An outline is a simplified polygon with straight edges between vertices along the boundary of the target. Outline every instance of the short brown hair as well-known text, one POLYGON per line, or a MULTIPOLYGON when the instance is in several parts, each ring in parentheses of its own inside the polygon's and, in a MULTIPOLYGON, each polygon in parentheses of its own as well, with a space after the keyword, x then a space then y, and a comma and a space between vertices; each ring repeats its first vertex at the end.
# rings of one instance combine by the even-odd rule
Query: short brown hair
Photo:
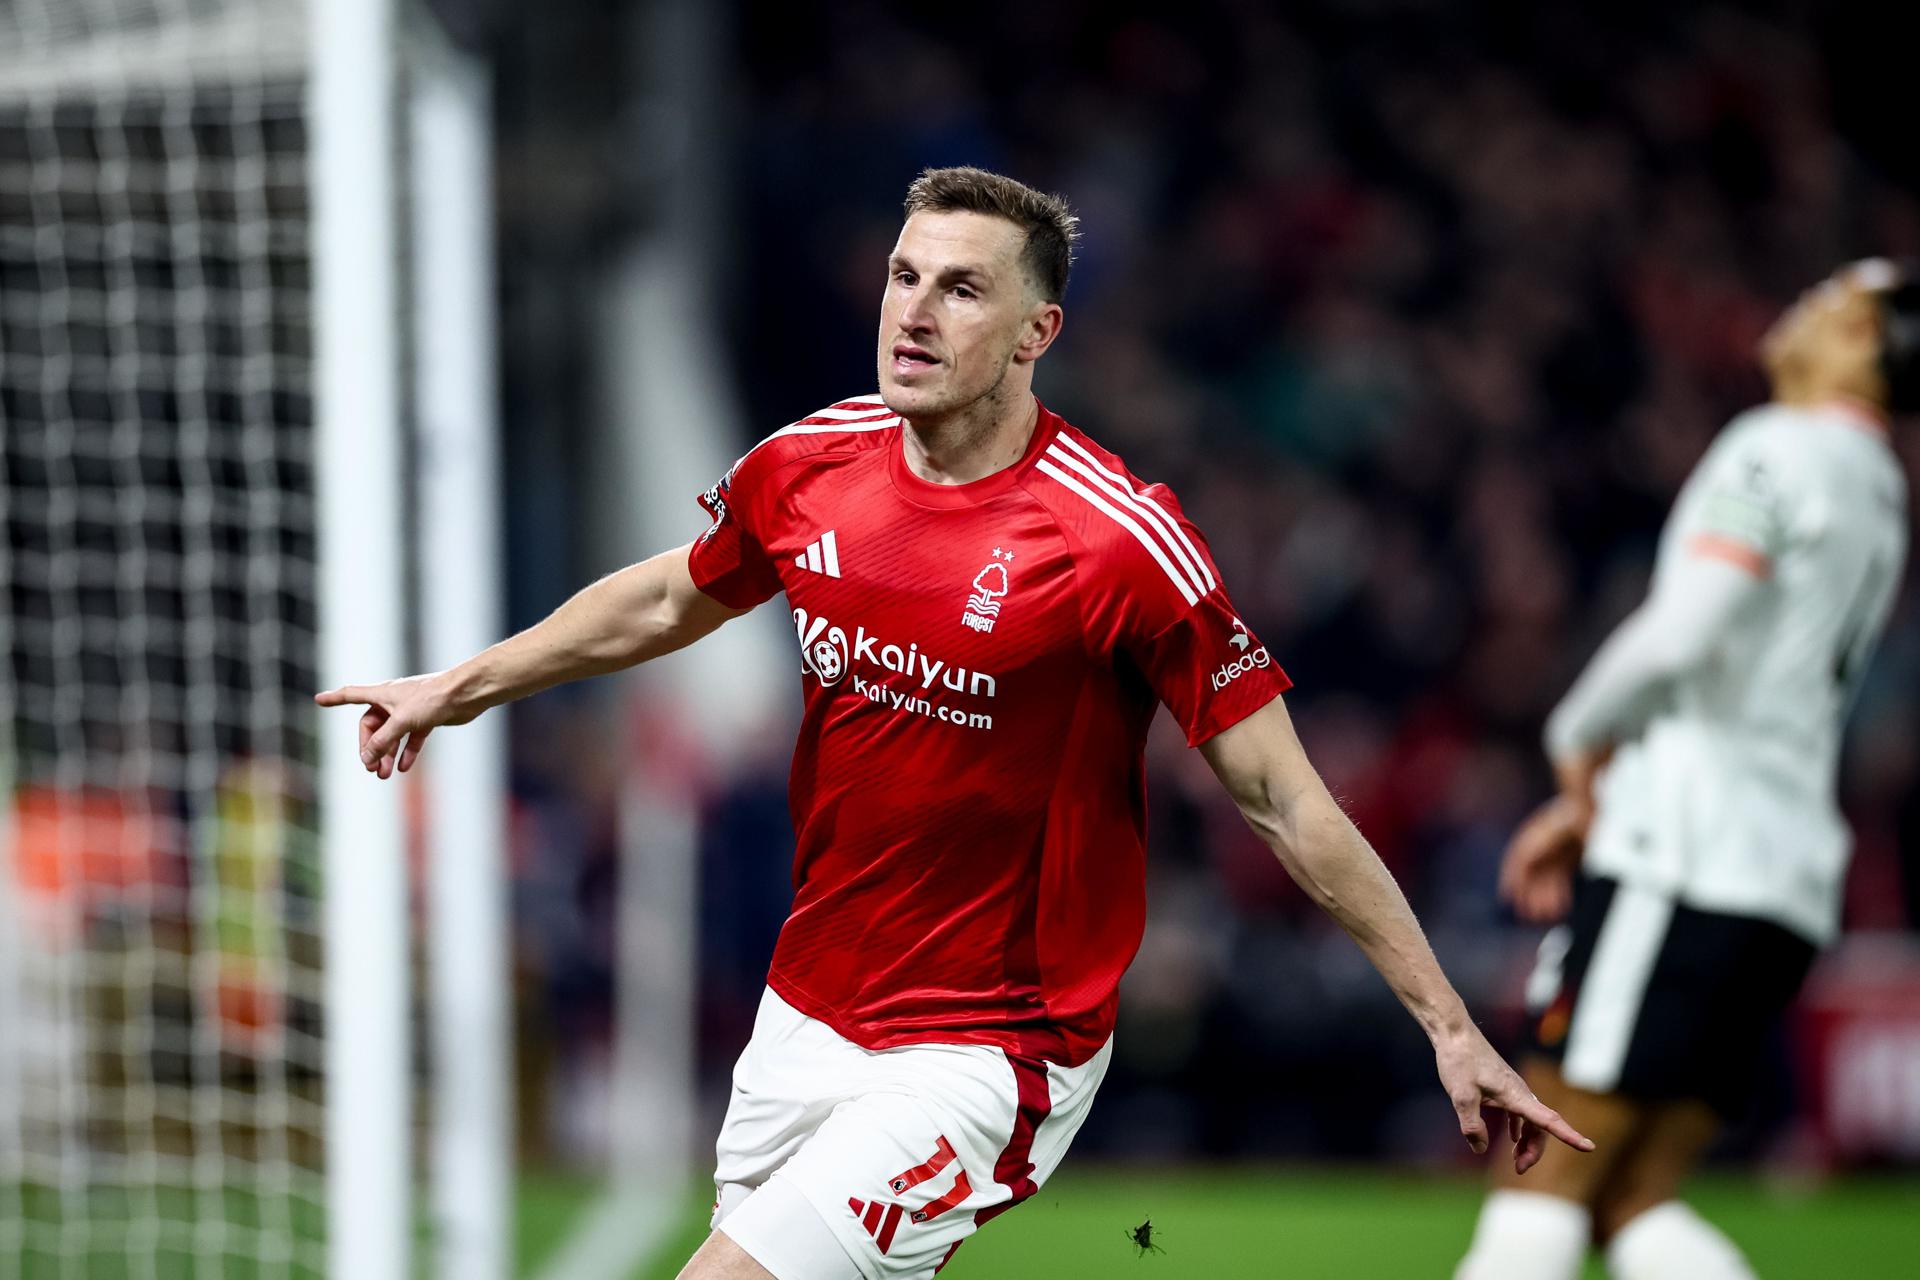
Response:
POLYGON ((1047 301, 1057 303, 1064 298, 1080 223, 1061 196, 1041 192, 1003 175, 973 167, 952 167, 924 170, 909 187, 904 206, 907 217, 920 212, 970 211, 1005 218, 1023 229, 1028 237, 1020 259, 1033 284, 1047 301))

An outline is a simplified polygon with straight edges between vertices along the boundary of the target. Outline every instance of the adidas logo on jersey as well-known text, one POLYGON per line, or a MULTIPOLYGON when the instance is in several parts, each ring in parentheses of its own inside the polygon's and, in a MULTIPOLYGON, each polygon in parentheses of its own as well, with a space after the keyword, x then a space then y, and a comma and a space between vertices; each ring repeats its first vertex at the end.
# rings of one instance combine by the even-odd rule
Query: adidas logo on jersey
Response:
POLYGON ((842 577, 837 548, 836 531, 829 530, 807 546, 804 551, 795 556, 794 562, 797 568, 838 579, 842 577))

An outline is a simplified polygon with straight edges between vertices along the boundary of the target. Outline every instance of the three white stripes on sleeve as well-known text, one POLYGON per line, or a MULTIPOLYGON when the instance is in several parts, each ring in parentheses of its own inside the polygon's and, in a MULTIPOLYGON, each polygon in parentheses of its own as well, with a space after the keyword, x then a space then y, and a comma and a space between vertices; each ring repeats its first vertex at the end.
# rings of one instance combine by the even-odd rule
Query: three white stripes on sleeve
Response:
POLYGON ((1189 606, 1211 592, 1217 583, 1205 559, 1177 523, 1151 497, 1134 491, 1124 478, 1099 462, 1092 453, 1063 433, 1050 444, 1035 468, 1083 498, 1127 530, 1143 546, 1176 586, 1189 606))

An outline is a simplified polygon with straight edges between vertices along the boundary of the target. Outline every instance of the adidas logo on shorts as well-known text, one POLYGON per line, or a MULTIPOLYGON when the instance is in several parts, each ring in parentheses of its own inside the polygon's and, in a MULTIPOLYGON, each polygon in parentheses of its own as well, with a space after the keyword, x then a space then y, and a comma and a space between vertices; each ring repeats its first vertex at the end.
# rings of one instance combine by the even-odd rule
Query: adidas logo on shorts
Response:
MULTIPOLYGON (((909 1214, 901 1204, 848 1198, 849 1207, 869 1235, 874 1237, 882 1255, 888 1253, 903 1215, 916 1225, 934 1220, 965 1201, 973 1190, 965 1169, 959 1169, 946 1190, 909 1214)), ((889 1179, 887 1185, 897 1195, 938 1177, 955 1162, 956 1154, 948 1139, 941 1135, 934 1152, 927 1160, 889 1179)))
POLYGON ((900 1204, 884 1204, 880 1201, 864 1202, 856 1198, 850 1198, 848 1203, 855 1216, 861 1219, 861 1225, 876 1241, 883 1256, 889 1251, 904 1210, 900 1204))

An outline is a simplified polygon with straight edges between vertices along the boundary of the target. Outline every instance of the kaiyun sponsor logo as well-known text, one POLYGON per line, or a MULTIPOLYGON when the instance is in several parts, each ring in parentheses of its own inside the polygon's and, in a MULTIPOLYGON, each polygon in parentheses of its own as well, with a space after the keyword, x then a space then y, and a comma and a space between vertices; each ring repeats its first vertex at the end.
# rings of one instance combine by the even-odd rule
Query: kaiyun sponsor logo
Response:
POLYGON ((994 675, 947 663, 920 650, 916 642, 903 646, 885 641, 858 624, 852 637, 821 615, 811 615, 803 607, 792 610, 805 670, 813 673, 825 685, 837 684, 855 665, 866 664, 911 678, 922 691, 941 687, 971 696, 993 698, 997 691, 994 675))
POLYGON ((992 729, 994 717, 984 713, 955 710, 925 698, 895 690, 886 681, 869 681, 855 674, 852 680, 853 692, 874 704, 970 728, 992 729))

